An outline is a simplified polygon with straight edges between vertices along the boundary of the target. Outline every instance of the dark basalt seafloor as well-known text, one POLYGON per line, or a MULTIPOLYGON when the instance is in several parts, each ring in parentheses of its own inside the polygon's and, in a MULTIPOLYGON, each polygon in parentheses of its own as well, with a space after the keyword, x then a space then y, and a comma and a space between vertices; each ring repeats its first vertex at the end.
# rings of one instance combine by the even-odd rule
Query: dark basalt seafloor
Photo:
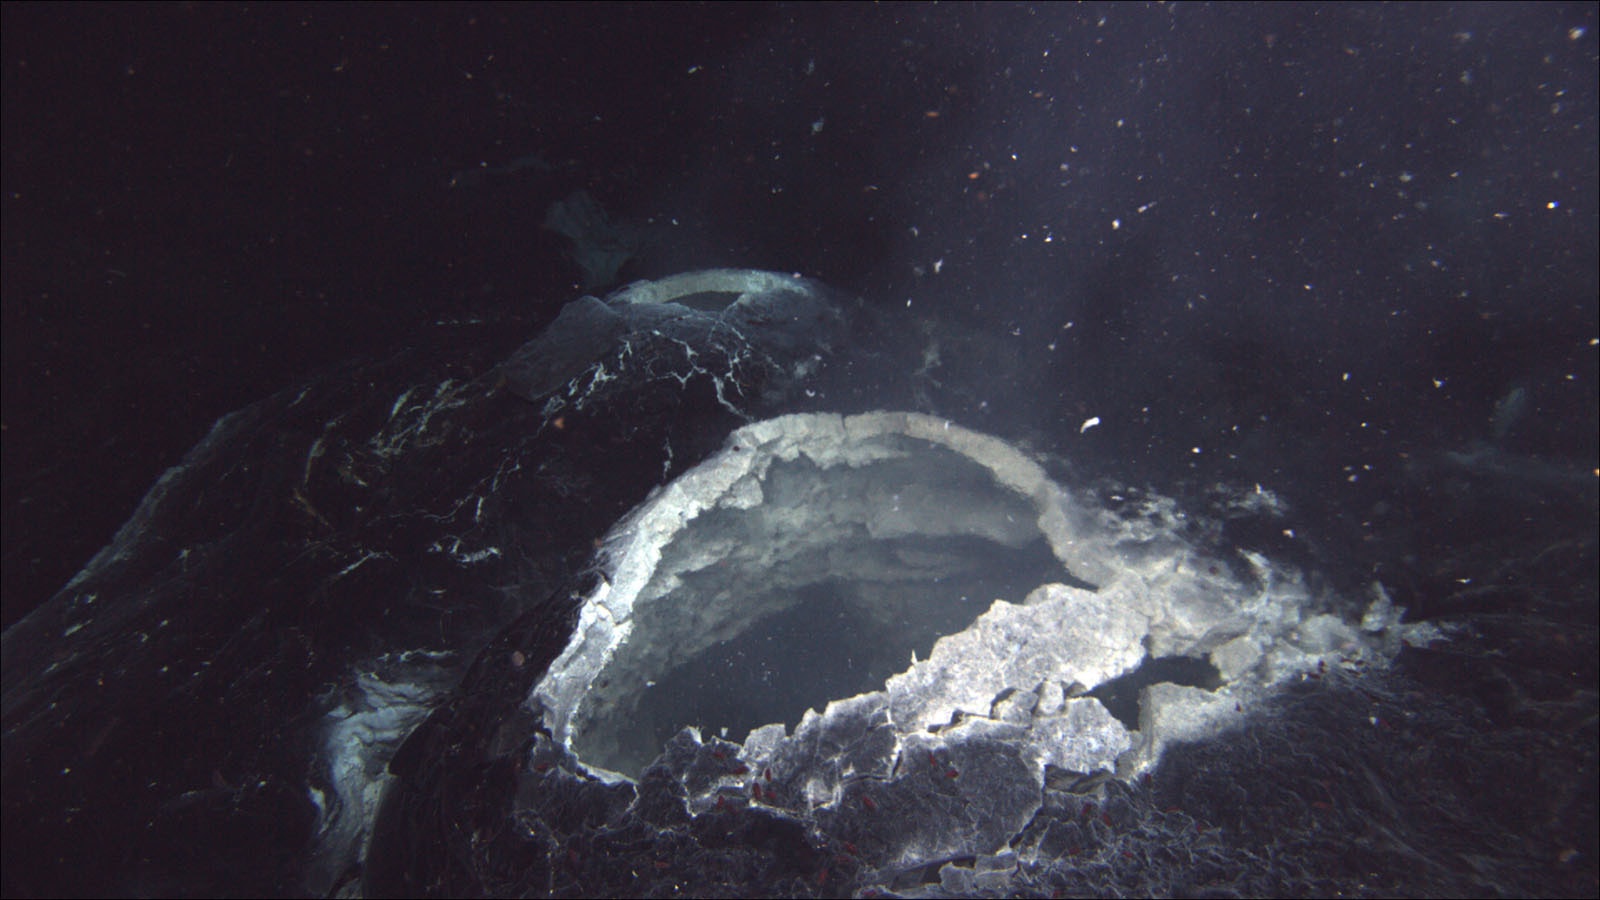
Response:
MULTIPOLYGON (((1564 894, 1594 887, 1594 697, 1562 691, 1574 672, 1594 674, 1593 625, 1571 611, 1596 585, 1592 521, 1555 511, 1490 549, 1523 614, 1493 612, 1483 593, 1450 587, 1465 563, 1446 554, 1415 568, 1406 593, 1434 599, 1404 619, 1382 584, 1351 594, 1237 539, 1281 513, 1247 487, 1187 513, 1160 496, 1102 485, 1061 487, 1030 454, 937 417, 877 412, 845 389, 869 364, 851 356, 857 309, 819 286, 786 275, 698 272, 574 302, 546 332, 503 361, 467 340, 353 365, 229 415, 157 485, 118 536, 66 589, 4 634, 4 816, 7 895, 799 896, 1564 894), (893 650, 798 710, 763 701, 729 728, 668 729, 658 756, 631 726, 683 686, 684 664, 754 640, 783 641, 796 597, 829 604, 864 640, 893 650), (905 655, 893 626, 933 585, 954 588, 905 655), (1173 656, 1211 665, 1207 678, 1137 683, 1142 663, 1173 656), (626 595, 651 643, 597 629, 597 611, 626 595), (1072 623, 1088 623, 1082 637, 1127 632, 1094 653, 1058 653, 1072 623), (617 706, 608 738, 572 739, 601 701, 617 706), (682 608, 719 616, 677 632, 660 611, 682 608), (1006 653, 1031 635, 1058 636, 1023 664, 1006 653), (683 493, 759 454, 766 468, 683 493), (850 443, 848 422, 871 423, 884 442, 850 443), (827 432, 838 461, 791 437, 827 432), (596 666, 573 665, 585 636, 600 642, 596 666), (905 467, 928 452, 947 483, 905 467), (758 527, 793 551, 762 555, 758 527), (849 478, 875 462, 890 468, 865 482, 849 478), (981 570, 998 554, 1011 579, 981 570)), ((714 679, 728 697, 794 689, 760 684, 760 664, 714 679)), ((1457 509, 1415 524, 1446 533, 1457 509)))

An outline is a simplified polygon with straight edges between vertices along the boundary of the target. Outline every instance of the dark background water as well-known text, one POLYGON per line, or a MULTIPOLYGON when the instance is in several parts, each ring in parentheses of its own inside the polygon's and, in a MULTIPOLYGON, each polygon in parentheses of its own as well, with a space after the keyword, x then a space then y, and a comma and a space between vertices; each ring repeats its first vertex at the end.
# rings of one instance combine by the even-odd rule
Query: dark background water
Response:
POLYGON ((619 280, 721 264, 803 271, 889 312, 910 344, 938 347, 939 412, 1015 435, 1101 416, 1093 441, 1053 448, 1130 479, 1161 479, 1197 466, 1282 487, 1346 513, 1381 499, 1360 481, 1387 478, 1412 457, 1490 438, 1494 403, 1521 387, 1528 407, 1500 442, 1506 450, 1592 466, 1596 449, 1596 39, 1591 5, 919 7, 725 5, 116 6, 7 5, 4 14, 4 621, 8 624, 58 589, 124 520, 146 488, 224 413, 337 362, 390 349, 492 314, 508 347, 535 332, 581 285, 563 238, 541 227, 546 207, 579 188, 649 237, 619 280))

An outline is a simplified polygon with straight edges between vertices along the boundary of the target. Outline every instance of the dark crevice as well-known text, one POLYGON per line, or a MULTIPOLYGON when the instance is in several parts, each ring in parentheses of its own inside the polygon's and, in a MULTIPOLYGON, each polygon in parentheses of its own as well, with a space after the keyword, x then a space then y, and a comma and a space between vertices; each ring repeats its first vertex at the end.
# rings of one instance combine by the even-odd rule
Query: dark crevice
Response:
POLYGON ((1220 673, 1209 660, 1180 656, 1153 658, 1148 657, 1134 670, 1100 685, 1086 694, 1101 702, 1111 714, 1129 730, 1137 730, 1139 726, 1140 694, 1145 687, 1164 682, 1214 691, 1223 684, 1220 673))

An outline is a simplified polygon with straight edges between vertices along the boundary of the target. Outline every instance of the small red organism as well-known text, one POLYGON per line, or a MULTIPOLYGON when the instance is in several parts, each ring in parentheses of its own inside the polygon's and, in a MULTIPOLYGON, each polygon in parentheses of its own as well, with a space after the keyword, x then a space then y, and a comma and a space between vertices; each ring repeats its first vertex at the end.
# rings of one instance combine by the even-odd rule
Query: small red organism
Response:
POLYGON ((742 763, 737 765, 731 770, 731 774, 736 775, 742 775, 746 774, 750 771, 748 766, 742 763))
POLYGON ((763 792, 760 783, 756 782, 753 782, 750 789, 752 797, 758 801, 763 799, 763 792))
POLYGON ((711 756, 718 761, 722 761, 726 759, 726 752, 717 748, 711 749, 711 756))
POLYGON ((946 778, 953 780, 959 777, 959 771, 953 768, 950 768, 945 772, 946 778))
POLYGON ((771 782, 772 778, 771 768, 766 768, 764 771, 764 777, 766 781, 771 782))
POLYGON ((877 803, 869 796, 863 794, 861 798, 864 808, 870 811, 877 811, 877 803))

